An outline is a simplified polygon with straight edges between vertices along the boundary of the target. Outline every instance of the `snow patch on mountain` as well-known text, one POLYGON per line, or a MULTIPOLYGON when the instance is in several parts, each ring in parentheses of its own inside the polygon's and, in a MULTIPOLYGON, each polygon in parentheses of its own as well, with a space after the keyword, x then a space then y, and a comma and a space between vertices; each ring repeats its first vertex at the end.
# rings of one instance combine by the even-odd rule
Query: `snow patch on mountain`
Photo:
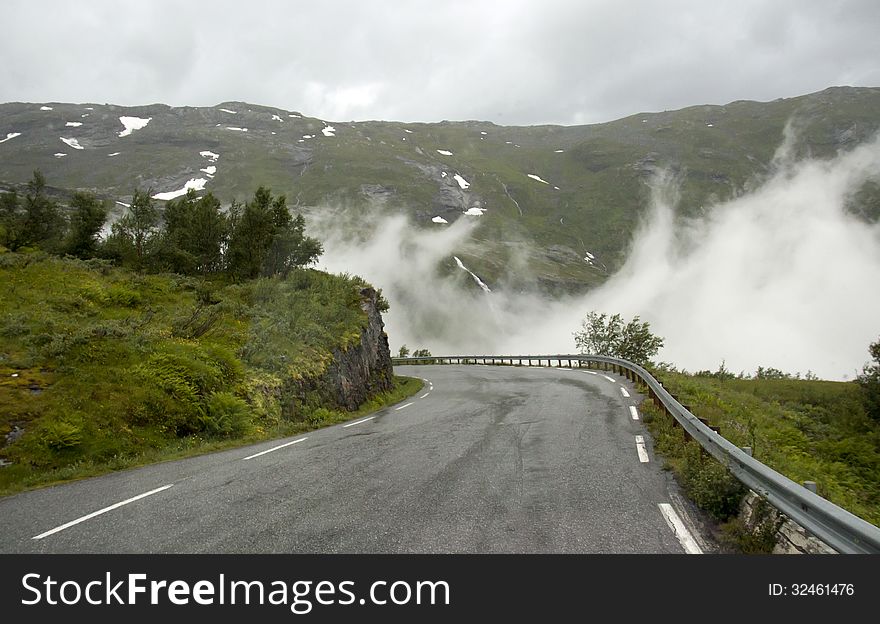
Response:
POLYGON ((204 190, 207 180, 204 178, 193 178, 186 182, 183 188, 178 190, 161 193, 156 194, 152 196, 155 199, 167 201, 185 195, 189 189, 192 189, 198 191, 204 190))
POLYGON ((150 122, 152 118, 141 118, 130 116, 121 116, 119 119, 125 129, 117 135, 120 137, 130 136, 135 130, 139 130, 145 127, 150 122))
POLYGON ((69 146, 75 149, 83 151, 84 147, 80 145, 77 139, 73 138, 66 138, 60 137, 60 140, 69 146))

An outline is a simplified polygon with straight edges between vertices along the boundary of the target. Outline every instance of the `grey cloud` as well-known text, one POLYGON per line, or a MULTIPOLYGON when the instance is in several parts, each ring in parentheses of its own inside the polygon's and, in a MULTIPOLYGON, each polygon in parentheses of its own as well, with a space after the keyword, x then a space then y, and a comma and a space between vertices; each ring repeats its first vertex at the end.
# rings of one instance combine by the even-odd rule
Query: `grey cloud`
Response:
POLYGON ((879 3, 853 0, 834 3, 787 0, 710 3, 681 0, 667 2, 551 1, 358 2, 347 0, 307 3, 255 0, 248 2, 93 1, 85 2, 12 0, 3 7, 9 18, 0 49, 7 62, 0 66, 0 100, 55 100, 111 102, 130 105, 161 101, 175 105, 211 105, 233 99, 297 109, 323 118, 428 121, 444 119, 483 119, 505 124, 582 123, 605 121, 638 112, 670 109, 696 104, 794 96, 839 84, 874 86, 880 79, 879 3))

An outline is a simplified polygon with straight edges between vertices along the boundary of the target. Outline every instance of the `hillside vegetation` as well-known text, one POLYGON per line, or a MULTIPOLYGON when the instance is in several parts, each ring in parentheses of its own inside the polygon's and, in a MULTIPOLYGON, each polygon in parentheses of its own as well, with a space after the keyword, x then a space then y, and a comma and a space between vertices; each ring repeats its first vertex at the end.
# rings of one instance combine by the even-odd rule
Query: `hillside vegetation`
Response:
POLYGON ((319 378, 336 349, 344 349, 358 339, 366 320, 359 294, 364 282, 354 277, 334 276, 309 269, 298 269, 286 278, 262 278, 241 284, 209 286, 200 279, 175 275, 139 275, 98 260, 85 261, 32 254, 0 253, 0 435, 11 435, 14 442, 0 451, 0 458, 13 463, 0 470, 0 492, 72 475, 87 474, 157 456, 157 450, 181 450, 224 439, 258 439, 292 433, 343 417, 343 408, 296 393, 291 382, 319 378), (206 301, 204 288, 211 288, 210 301, 206 301))
MULTIPOLYGON (((736 445, 752 447, 754 457, 798 483, 815 480, 820 495, 872 523, 880 525, 880 423, 868 416, 860 387, 854 383, 815 380, 767 378, 743 379, 653 371, 664 386, 696 415, 719 427, 722 435, 736 445)), ((741 491, 731 479, 713 475, 699 477, 700 454, 687 451, 681 428, 673 428, 669 420, 643 402, 655 441, 656 448, 678 472, 695 498, 719 517, 724 518, 735 512, 741 491)))
MULTIPOLYGON (((826 158, 866 140, 880 128, 880 89, 839 87, 812 94, 768 102, 737 101, 721 106, 695 106, 675 111, 645 112, 607 123, 584 126, 507 127, 479 121, 412 123, 385 121, 345 122, 320 120, 295 112, 240 102, 226 102, 210 108, 49 103, 44 111, 39 103, 0 104, 0 128, 19 135, 0 145, 0 180, 12 186, 24 184, 36 167, 61 188, 87 190, 103 198, 130 204, 132 181, 159 194, 177 191, 192 181, 221 197, 243 201, 248 190, 264 185, 286 195, 294 207, 307 216, 332 208, 367 218, 373 210, 405 213, 420 227, 438 230, 446 226, 431 219, 468 219, 478 224, 472 243, 455 253, 490 285, 503 281, 515 286, 579 292, 602 283, 622 263, 633 231, 648 203, 647 181, 661 168, 672 169, 681 181, 681 213, 695 216, 712 203, 738 196, 768 174, 789 122, 796 133, 793 155, 826 158), (122 115, 150 120, 144 127, 122 137, 122 115), (83 124, 73 129, 65 125, 71 119, 83 124), (61 140, 77 140, 78 149, 61 140), (527 264, 510 262, 526 256, 527 264)), ((878 189, 872 186, 855 195, 851 209, 866 220, 878 219, 878 189)))
POLYGON ((250 201, 224 211, 211 193, 198 198, 191 192, 166 204, 162 217, 149 193, 137 190, 131 205, 106 238, 99 237, 107 207, 90 194, 77 192, 66 207, 48 195, 43 176, 37 171, 21 196, 16 192, 0 195, 0 428, 1 492, 163 457, 212 442, 252 440, 291 433, 342 419, 346 413, 418 390, 411 382, 395 389, 380 314, 388 304, 359 277, 329 274, 308 268, 321 252, 320 242, 304 235, 304 217, 291 215, 284 199, 261 187, 250 201), (348 358, 358 377, 343 379, 332 369, 348 358))

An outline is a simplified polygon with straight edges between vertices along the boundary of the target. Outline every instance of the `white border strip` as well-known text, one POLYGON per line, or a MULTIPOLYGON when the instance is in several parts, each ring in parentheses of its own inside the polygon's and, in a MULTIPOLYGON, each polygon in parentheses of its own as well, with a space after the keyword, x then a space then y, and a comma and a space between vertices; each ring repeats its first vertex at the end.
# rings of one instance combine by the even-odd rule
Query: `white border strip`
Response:
POLYGON ((638 434, 635 438, 636 442, 636 446, 639 459, 642 463, 648 463, 650 460, 645 446, 644 437, 638 434))
POLYGON ((39 540, 83 522, 128 504, 160 492, 171 488, 175 484, 169 484, 117 503, 84 516, 57 527, 33 537, 34 540, 39 540))
POLYGON ((375 418, 375 416, 370 416, 354 422, 343 425, 343 428, 347 428, 353 426, 358 425, 371 420, 375 418))
POLYGON ((632 418, 634 420, 639 420, 639 416, 637 410, 635 406, 629 406, 629 410, 632 418))
POLYGON ((631 397, 630 396, 626 389, 622 386, 619 388, 623 397, 627 398, 631 397))
POLYGON ((414 404, 411 402, 412 403, 408 403, 400 407, 396 408, 395 407, 395 411, 398 411, 410 406, 414 404))
POLYGON ((610 377, 611 376, 603 375, 607 380, 613 383, 616 383, 616 381, 615 379, 610 377))
POLYGON ((243 458, 243 461, 252 459, 281 449, 306 440, 307 436, 293 441, 286 443, 252 455, 243 458))
POLYGON ((665 520, 681 544, 687 554, 703 554, 703 552, 670 504, 666 503, 659 503, 658 506, 665 520))

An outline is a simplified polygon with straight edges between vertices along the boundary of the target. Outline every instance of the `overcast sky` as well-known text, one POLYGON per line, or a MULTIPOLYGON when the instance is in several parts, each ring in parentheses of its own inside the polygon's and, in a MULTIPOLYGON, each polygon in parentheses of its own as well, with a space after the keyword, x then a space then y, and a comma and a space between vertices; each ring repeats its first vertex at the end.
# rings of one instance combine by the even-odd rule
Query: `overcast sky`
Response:
POLYGON ((273 106, 335 121, 374 119, 420 121, 479 119, 507 125, 574 124, 607 121, 639 112, 668 110, 701 103, 721 104, 740 99, 767 100, 804 94, 837 85, 880 86, 880 3, 876 0, 674 0, 631 2, 624 0, 322 0, 318 1, 4 0, 0 56, 0 101, 49 101, 210 106, 230 99, 273 106))

